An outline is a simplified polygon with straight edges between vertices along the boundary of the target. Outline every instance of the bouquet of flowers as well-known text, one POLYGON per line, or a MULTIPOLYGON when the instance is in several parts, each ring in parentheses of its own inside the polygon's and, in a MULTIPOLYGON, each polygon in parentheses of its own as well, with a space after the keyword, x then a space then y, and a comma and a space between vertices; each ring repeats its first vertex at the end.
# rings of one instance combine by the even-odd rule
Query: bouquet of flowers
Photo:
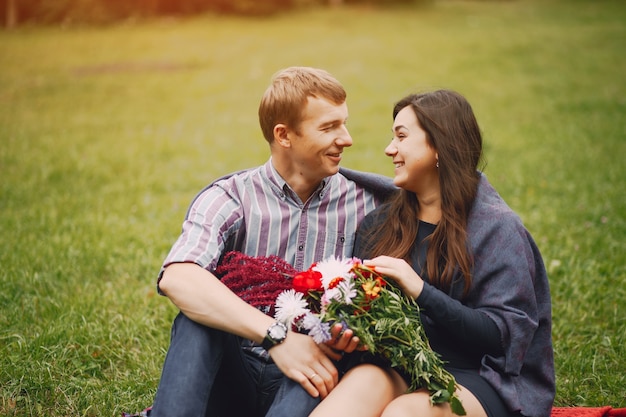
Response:
POLYGON ((379 356, 388 362, 390 366, 399 369, 411 377, 410 392, 422 388, 429 389, 432 404, 449 402, 455 415, 465 415, 465 411, 456 394, 456 382, 453 376, 443 368, 443 361, 430 347, 422 325, 417 304, 399 289, 374 270, 365 266, 357 258, 325 260, 314 264, 306 271, 299 272, 278 256, 252 257, 239 252, 227 252, 215 272, 222 282, 245 301, 297 331, 309 334, 319 344, 331 339, 330 327, 336 323, 351 329, 372 354, 379 356))
POLYGON ((330 328, 337 322, 351 329, 371 353, 386 359, 391 367, 398 368, 408 375, 412 382, 408 391, 424 388, 429 390, 432 405, 449 402, 454 413, 458 415, 465 415, 465 411, 456 394, 456 382, 453 375, 443 368, 443 361, 430 347, 422 325, 417 304, 409 297, 373 269, 363 265, 359 259, 331 259, 313 264, 308 270, 295 275, 292 282, 293 288, 282 291, 277 297, 275 307, 275 318, 300 332, 307 333, 319 344, 331 340, 330 328))

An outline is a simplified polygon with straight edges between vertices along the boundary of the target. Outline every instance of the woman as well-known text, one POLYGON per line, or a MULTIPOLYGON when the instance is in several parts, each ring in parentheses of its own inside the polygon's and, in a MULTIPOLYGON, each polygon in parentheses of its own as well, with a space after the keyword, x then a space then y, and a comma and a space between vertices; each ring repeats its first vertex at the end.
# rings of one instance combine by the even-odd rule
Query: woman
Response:
MULTIPOLYGON (((469 103, 458 93, 441 89, 430 93, 407 96, 396 104, 393 111, 393 139, 385 150, 395 166, 394 182, 400 189, 390 201, 366 217, 357 232, 354 255, 392 280, 420 306, 423 324, 433 350, 439 353, 458 383, 457 393, 469 417, 549 416, 555 393, 553 354, 551 336, 551 306, 547 276, 539 251, 520 219, 506 204, 478 170, 482 155, 482 140, 479 127, 469 103)), ((406 393, 408 383, 398 371, 388 368, 356 352, 349 361, 350 369, 332 392, 310 416, 339 416, 343 415, 397 417, 453 416, 449 404, 431 406, 427 390, 406 393)))

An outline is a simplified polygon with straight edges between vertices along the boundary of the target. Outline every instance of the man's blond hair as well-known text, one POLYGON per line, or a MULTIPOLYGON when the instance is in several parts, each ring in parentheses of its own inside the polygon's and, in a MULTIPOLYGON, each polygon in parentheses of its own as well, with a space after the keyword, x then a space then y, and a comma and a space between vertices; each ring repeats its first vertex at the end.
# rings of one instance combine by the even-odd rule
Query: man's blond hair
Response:
POLYGON ((325 70, 308 67, 290 67, 280 71, 274 75, 272 82, 263 95, 258 111, 260 124, 264 137, 270 143, 274 142, 273 129, 278 124, 284 124, 293 130, 298 131, 302 116, 302 112, 309 97, 322 98, 337 104, 344 103, 347 96, 342 84, 325 70))

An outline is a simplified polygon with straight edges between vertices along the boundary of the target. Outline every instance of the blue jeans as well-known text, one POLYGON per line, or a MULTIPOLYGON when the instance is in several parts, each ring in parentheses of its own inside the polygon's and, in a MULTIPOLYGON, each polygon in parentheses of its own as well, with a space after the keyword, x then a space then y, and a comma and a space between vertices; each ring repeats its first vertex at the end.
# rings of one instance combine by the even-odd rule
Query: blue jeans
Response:
POLYGON ((319 398, 313 398, 298 384, 283 375, 276 365, 246 352, 240 347, 240 337, 198 324, 180 313, 176 318, 172 327, 171 343, 165 360, 158 388, 150 417, 307 417, 319 402, 319 398))

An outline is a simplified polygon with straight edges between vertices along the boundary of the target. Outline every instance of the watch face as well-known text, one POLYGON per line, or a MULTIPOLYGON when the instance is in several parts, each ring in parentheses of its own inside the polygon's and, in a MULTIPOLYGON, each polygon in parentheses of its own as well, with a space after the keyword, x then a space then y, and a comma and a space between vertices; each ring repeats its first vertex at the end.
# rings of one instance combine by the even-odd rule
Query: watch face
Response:
POLYGON ((285 327, 277 324, 272 326, 271 326, 268 331, 269 336, 273 339, 277 340, 284 339, 286 336, 286 331, 285 327))

